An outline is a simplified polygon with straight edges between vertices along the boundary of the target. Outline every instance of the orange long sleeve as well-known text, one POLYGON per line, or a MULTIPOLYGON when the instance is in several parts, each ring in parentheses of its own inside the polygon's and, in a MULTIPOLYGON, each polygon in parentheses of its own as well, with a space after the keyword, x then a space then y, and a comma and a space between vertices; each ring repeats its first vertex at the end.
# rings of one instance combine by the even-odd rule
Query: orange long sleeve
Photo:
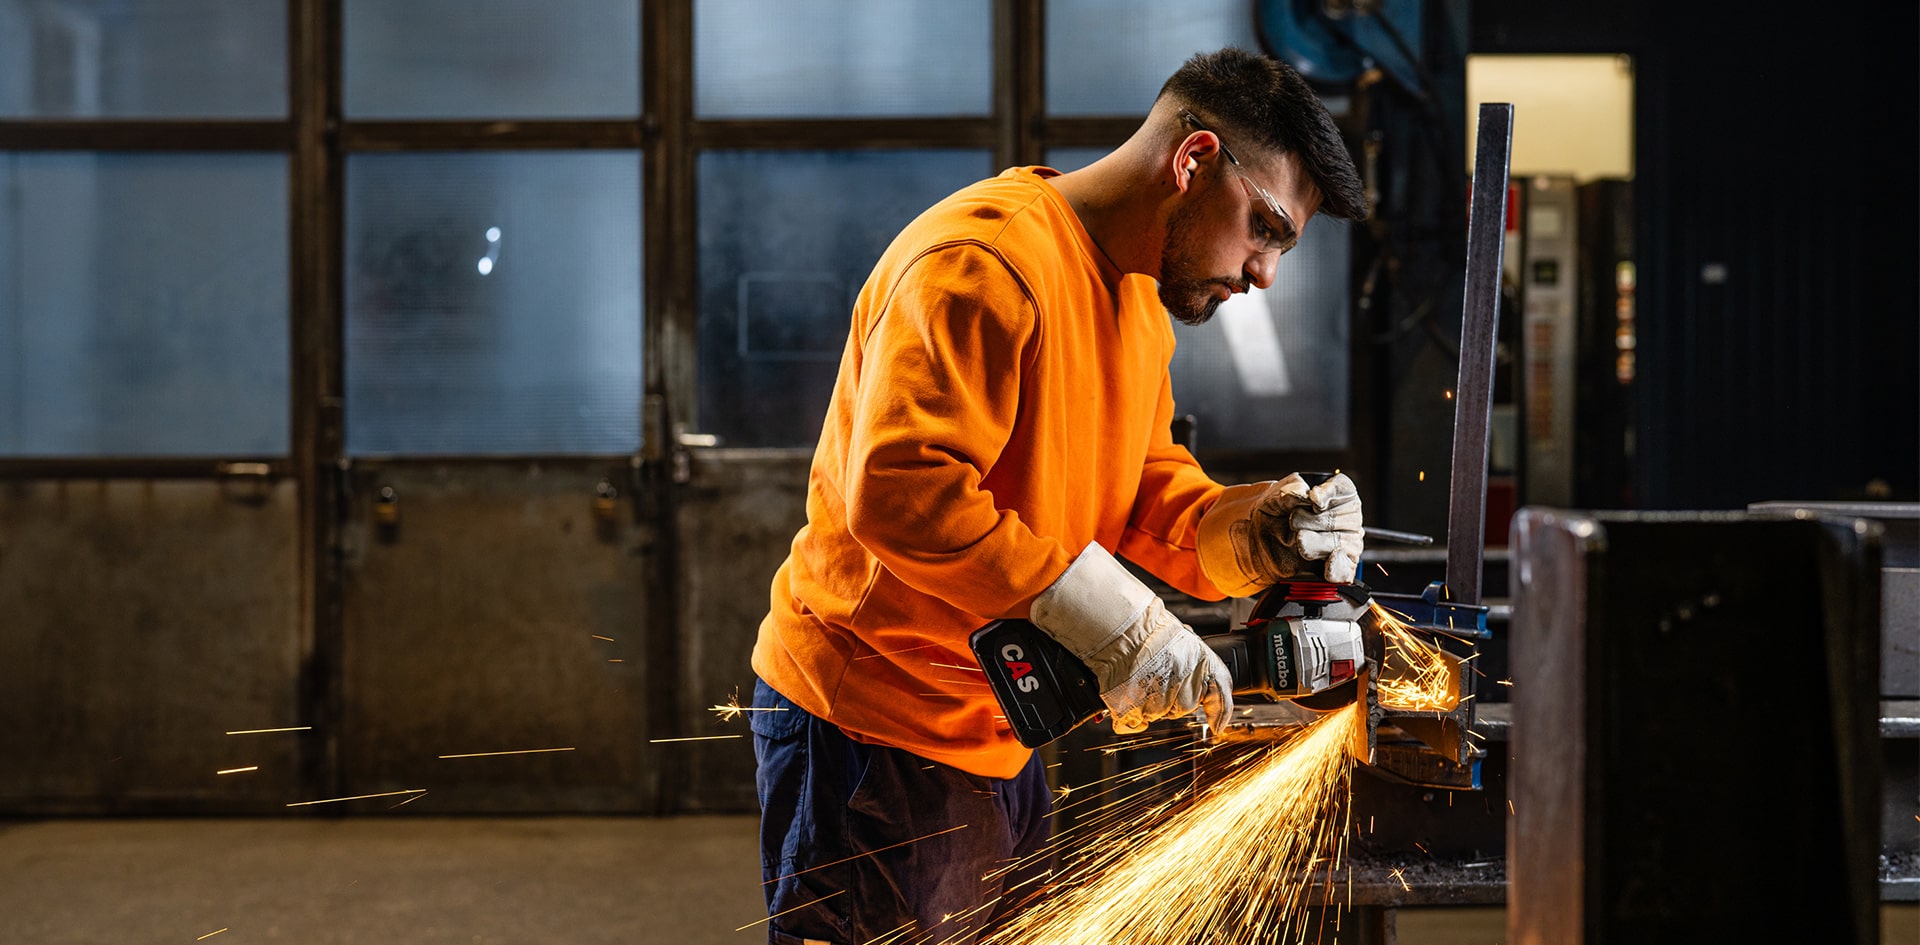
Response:
POLYGON ((1028 757, 1004 723, 967 647, 969 633, 997 617, 1021 616, 1088 542, 1100 542, 1190 594, 1217 599, 1194 554, 1199 516, 1222 491, 1170 437, 1173 402, 1167 375, 1174 335, 1150 279, 1122 275, 1105 260, 1041 169, 1015 169, 951 196, 908 226, 885 252, 861 294, 809 479, 808 518, 773 582, 770 607, 753 654, 755 672, 797 704, 860 739, 899 747, 982 776, 1010 777, 1028 757))

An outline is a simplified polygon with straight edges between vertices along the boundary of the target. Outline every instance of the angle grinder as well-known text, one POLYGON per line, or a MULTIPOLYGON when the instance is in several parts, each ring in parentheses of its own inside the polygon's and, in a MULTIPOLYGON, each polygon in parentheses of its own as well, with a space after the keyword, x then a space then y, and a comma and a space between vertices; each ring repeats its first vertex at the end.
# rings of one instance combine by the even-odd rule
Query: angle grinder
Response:
MULTIPOLYGON (((1361 621, 1370 593, 1366 584, 1291 580, 1276 583, 1262 593, 1243 629, 1200 636, 1228 668, 1236 698, 1255 696, 1288 700, 1323 712, 1353 702, 1358 674, 1370 663, 1380 661, 1380 636, 1369 621, 1361 621)), ((1042 746, 1106 712, 1094 674, 1066 648, 1026 619, 1004 619, 991 622, 970 636, 970 645, 1009 723, 1021 743, 1031 749, 1042 746)))

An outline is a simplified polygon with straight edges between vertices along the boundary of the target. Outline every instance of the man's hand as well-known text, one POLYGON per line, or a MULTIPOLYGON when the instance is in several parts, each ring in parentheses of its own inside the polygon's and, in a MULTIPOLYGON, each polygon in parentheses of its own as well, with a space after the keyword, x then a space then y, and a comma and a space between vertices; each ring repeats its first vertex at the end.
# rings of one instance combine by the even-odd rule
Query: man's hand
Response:
POLYGON ((1232 709, 1231 678, 1225 665, 1193 631, 1167 611, 1162 601, 1098 544, 1089 544, 1060 578, 1033 601, 1030 621, 1063 645, 1093 671, 1119 734, 1143 731, 1151 720, 1189 715, 1202 709, 1216 731, 1227 722, 1232 709))
POLYGON ((1247 596, 1282 579, 1303 577, 1347 584, 1354 581, 1363 546, 1362 504, 1350 478, 1340 473, 1311 488, 1297 473, 1280 480, 1229 487, 1201 519, 1199 549, 1203 570, 1220 589, 1231 596, 1247 596), (1325 561, 1323 569, 1309 563, 1325 561))

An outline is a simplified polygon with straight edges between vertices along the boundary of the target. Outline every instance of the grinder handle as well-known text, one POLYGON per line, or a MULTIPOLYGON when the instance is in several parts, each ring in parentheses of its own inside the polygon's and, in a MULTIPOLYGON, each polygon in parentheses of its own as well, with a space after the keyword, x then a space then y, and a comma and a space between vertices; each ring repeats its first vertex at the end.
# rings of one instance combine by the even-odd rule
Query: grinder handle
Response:
POLYGON ((1258 667, 1254 660, 1249 639, 1251 631, 1204 635, 1199 638, 1225 663, 1232 681, 1232 688, 1236 695, 1262 691, 1264 687, 1258 667))

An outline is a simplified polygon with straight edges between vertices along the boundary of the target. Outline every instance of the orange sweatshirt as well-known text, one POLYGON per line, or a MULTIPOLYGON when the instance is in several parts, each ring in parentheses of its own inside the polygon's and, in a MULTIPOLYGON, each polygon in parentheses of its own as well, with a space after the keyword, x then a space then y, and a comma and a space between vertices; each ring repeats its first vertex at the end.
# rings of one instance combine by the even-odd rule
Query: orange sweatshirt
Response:
POLYGON ((890 244, 861 291, 809 479, 807 520, 772 583, 770 612, 761 625, 751 664, 760 677, 801 707, 863 741, 898 747, 977 775, 1011 778, 1030 756, 1005 723, 968 647, 968 635, 994 618, 1027 616, 1032 599, 1054 582, 1089 541, 1127 558, 1184 592, 1211 600, 1224 596, 1203 574, 1195 551, 1199 517, 1222 490, 1170 436, 1173 405, 1167 368, 1175 345, 1170 320, 1149 277, 1121 274, 1102 254, 1042 168, 1016 168, 962 190, 920 215, 890 244))

